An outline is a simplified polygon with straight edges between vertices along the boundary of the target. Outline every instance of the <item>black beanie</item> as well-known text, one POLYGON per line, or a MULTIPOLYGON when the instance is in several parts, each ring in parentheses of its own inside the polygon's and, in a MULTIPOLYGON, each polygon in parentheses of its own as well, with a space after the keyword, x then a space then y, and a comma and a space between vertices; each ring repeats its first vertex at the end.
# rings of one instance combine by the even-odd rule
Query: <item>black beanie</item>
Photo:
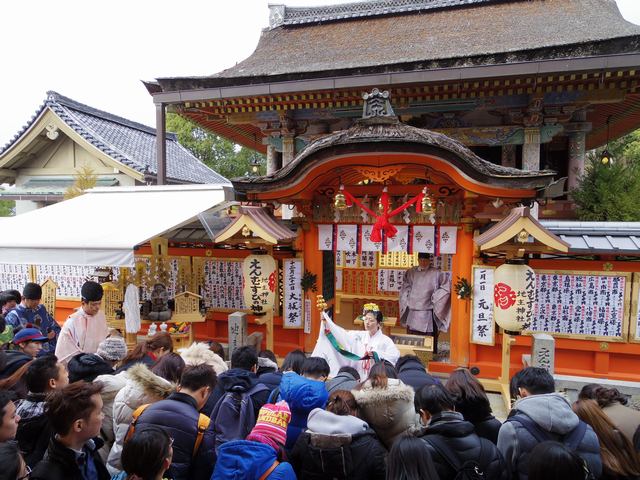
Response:
POLYGON ((82 299, 86 302, 100 301, 103 296, 103 287, 99 283, 92 281, 87 281, 82 285, 81 290, 81 295, 82 299))
POLYGON ((40 300, 42 297, 42 289, 40 285, 36 283, 29 282, 25 286, 23 290, 23 298, 30 300, 40 300))
POLYGON ((95 354, 80 353, 73 357, 69 362, 68 366, 69 382, 72 383, 81 380, 88 382, 93 381, 97 376, 105 374, 113 374, 114 370, 107 362, 99 356, 95 354))

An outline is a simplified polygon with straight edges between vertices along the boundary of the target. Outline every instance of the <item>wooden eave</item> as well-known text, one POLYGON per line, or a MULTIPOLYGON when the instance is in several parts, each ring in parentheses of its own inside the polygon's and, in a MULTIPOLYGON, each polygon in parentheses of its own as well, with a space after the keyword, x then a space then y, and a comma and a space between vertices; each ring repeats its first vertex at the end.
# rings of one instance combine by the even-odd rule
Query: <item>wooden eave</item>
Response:
POLYGON ((234 221, 218 234, 214 240, 215 243, 229 243, 234 240, 239 240, 239 238, 233 238, 241 234, 243 228, 247 227, 251 231, 252 236, 241 238, 245 241, 254 241, 256 237, 273 245, 294 241, 297 235, 287 228, 282 225, 262 207, 256 206, 242 206, 240 209, 240 214, 234 221))
MULTIPOLYGON (((634 93, 640 82, 640 68, 620 68, 608 70, 526 75, 480 79, 468 78, 447 81, 439 80, 423 83, 388 86, 395 108, 399 113, 416 105, 441 102, 473 102, 492 97, 573 92, 577 103, 594 105, 588 119, 593 125, 593 131, 587 133, 587 148, 594 148, 606 142, 606 120, 611 114, 610 138, 617 138, 640 126, 640 95, 634 93)), ((297 111, 310 111, 354 110, 354 116, 360 115, 362 88, 344 88, 309 90, 301 89, 278 94, 267 92, 253 93, 249 90, 243 95, 238 95, 237 87, 232 95, 212 94, 211 98, 177 102, 172 107, 175 111, 206 129, 247 147, 264 153, 267 147, 260 142, 266 135, 256 126, 267 113, 276 116, 286 112, 295 117, 297 111)), ((385 85, 379 81, 369 86, 385 85)))
POLYGON ((531 210, 527 207, 517 207, 512 209, 509 215, 482 234, 474 239, 475 243, 479 246, 481 251, 522 250, 529 252, 549 253, 558 252, 565 253, 569 251, 570 245, 542 226, 538 220, 531 216, 531 210), (524 231, 535 239, 536 243, 532 244, 528 242, 522 243, 514 243, 514 237, 524 231))

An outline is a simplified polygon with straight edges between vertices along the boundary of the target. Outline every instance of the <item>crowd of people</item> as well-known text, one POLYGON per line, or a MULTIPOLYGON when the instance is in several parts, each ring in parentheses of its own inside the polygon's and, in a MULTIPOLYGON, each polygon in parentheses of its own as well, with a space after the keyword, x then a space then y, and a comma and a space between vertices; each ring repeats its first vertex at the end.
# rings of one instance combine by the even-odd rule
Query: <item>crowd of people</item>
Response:
POLYGON ((274 353, 243 346, 233 350, 227 364, 223 347, 217 343, 196 343, 176 353, 170 334, 159 332, 129 351, 122 337, 90 322, 100 321, 99 303, 102 291, 95 284, 83 290, 82 310, 71 324, 57 330, 39 301, 37 288, 28 285, 18 301, 9 291, 0 294, 5 310, 3 334, 10 330, 0 361, 0 479, 136 480, 173 479, 275 480, 306 479, 553 480, 640 479, 640 413, 626 405, 628 400, 614 388, 593 384, 585 386, 575 404, 556 391, 553 377, 546 370, 528 366, 511 379, 511 393, 516 402, 504 423, 494 417, 484 386, 465 368, 455 369, 445 381, 430 375, 418 356, 404 355, 394 362, 380 357, 363 377, 355 367, 343 366, 334 376, 325 358, 308 356, 298 350, 287 353, 280 367, 274 353))

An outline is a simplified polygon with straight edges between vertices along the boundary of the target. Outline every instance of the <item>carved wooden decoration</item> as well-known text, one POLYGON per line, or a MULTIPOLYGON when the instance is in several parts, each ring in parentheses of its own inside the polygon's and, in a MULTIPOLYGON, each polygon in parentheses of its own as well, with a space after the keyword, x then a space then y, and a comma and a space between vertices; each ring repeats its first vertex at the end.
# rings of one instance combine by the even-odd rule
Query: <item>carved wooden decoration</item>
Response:
POLYGON ((354 167, 361 175, 370 180, 374 182, 382 183, 393 177, 395 177, 397 173, 401 171, 403 167, 401 166, 389 166, 385 167, 354 167))
POLYGON ((57 290, 58 286, 50 277, 41 285, 42 289, 42 297, 41 302, 45 307, 49 314, 53 317, 55 317, 56 304, 57 290))

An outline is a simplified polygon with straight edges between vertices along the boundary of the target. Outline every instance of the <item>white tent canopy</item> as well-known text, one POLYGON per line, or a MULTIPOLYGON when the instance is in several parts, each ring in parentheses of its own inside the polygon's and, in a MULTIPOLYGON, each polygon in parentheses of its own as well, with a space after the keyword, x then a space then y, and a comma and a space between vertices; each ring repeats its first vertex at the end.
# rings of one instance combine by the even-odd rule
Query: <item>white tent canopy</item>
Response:
POLYGON ((0 263, 107 266, 134 266, 134 247, 192 221, 200 214, 225 201, 233 199, 233 192, 229 184, 187 185, 95 188, 78 197, 13 217, 7 218, 2 224, 4 234, 0 238, 0 263))

